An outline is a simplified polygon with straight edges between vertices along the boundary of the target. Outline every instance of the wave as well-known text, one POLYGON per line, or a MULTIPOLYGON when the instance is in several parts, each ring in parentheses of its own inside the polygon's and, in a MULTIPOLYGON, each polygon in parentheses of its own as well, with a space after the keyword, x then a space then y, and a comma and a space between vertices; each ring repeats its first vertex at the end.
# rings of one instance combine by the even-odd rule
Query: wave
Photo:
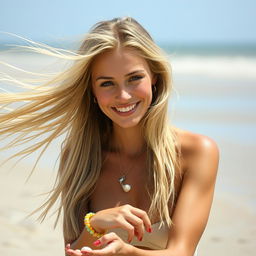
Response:
POLYGON ((172 68, 174 74, 183 75, 205 75, 210 77, 229 78, 256 79, 256 57, 234 56, 210 56, 184 55, 182 56, 170 56, 170 60, 172 68))

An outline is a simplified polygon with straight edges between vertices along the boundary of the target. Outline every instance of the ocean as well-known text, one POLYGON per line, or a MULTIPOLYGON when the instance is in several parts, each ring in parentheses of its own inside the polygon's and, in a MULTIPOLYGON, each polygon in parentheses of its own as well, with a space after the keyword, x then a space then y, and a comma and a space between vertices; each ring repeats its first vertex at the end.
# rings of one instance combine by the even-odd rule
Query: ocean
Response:
MULTIPOLYGON (((170 121, 175 125, 183 129, 208 136, 217 142, 220 150, 220 162, 215 195, 217 197, 226 198, 239 207, 243 207, 256 215, 256 175, 254 163, 256 148, 256 47, 252 45, 198 45, 186 46, 163 44, 162 46, 169 56, 172 68, 173 93, 170 99, 169 111, 170 115, 170 121)), ((30 71, 51 71, 60 70, 66 64, 60 64, 55 59, 33 54, 20 53, 9 51, 0 51, 0 60, 30 71)), ((39 163, 41 167, 52 169, 56 162, 61 139, 56 140, 39 163)), ((10 90, 10 86, 2 80, 0 90, 6 91, 10 90)), ((36 159, 34 155, 23 161, 32 162, 36 159)), ((1 65, 1 72, 5 72, 9 69, 1 65)), ((9 153, 1 152, 0 157, 4 158, 9 153)), ((11 149, 11 153, 16 152, 11 149)))

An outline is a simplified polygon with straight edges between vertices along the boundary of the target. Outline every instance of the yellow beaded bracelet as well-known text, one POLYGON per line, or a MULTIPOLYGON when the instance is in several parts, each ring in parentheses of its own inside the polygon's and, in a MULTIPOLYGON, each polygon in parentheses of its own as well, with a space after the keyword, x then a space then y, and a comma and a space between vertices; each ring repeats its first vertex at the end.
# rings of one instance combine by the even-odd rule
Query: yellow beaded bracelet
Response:
POLYGON ((92 217, 96 214, 91 212, 89 213, 87 213, 84 218, 84 224, 88 232, 93 236, 99 238, 105 234, 97 233, 90 224, 90 221, 91 217, 92 217))

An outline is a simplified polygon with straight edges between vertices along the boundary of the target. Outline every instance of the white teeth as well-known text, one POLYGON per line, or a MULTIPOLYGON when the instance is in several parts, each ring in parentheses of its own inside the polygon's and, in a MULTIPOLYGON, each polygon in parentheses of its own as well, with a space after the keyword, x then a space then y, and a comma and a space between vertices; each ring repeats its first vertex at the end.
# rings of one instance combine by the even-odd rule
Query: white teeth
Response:
POLYGON ((116 108, 117 111, 122 112, 124 112, 122 113, 130 111, 135 108, 136 104, 134 104, 128 107, 120 108, 116 108))

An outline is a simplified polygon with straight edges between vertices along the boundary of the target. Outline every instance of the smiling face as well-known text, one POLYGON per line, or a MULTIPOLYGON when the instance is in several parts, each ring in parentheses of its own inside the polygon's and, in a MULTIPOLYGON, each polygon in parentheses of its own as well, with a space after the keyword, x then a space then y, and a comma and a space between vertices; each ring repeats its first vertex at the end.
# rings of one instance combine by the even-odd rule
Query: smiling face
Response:
POLYGON ((136 126, 144 116, 150 106, 152 99, 152 86, 155 82, 152 74, 146 61, 137 54, 135 50, 124 48, 117 48, 119 49, 109 51, 97 56, 92 65, 92 87, 93 93, 97 100, 99 106, 103 113, 113 121, 113 124, 123 128, 127 128, 136 126))

